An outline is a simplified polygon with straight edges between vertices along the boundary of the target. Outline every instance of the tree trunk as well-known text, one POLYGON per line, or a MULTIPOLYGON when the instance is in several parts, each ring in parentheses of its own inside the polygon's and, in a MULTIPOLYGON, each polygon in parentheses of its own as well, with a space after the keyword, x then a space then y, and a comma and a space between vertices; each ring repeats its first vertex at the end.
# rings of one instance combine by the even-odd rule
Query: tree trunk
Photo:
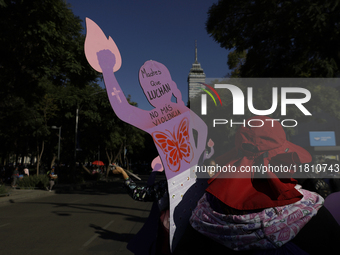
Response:
POLYGON ((39 150, 39 144, 37 147, 37 175, 39 175, 39 169, 41 161, 42 155, 43 155, 44 147, 44 141, 42 141, 42 148, 40 153, 39 150))
POLYGON ((57 157, 55 154, 53 154, 53 158, 51 162, 50 168, 52 168, 54 164, 57 157))
POLYGON ((108 150, 109 149, 105 148, 106 155, 108 159, 108 163, 109 163, 106 169, 106 177, 107 179, 110 168, 110 164, 112 164, 112 160, 113 156, 112 150, 110 150, 110 155, 108 150))
POLYGON ((119 161, 122 167, 123 166, 124 166, 121 155, 121 153, 119 153, 119 161))
POLYGON ((18 158, 18 154, 16 151, 15 158, 15 165, 18 166, 19 165, 18 158))

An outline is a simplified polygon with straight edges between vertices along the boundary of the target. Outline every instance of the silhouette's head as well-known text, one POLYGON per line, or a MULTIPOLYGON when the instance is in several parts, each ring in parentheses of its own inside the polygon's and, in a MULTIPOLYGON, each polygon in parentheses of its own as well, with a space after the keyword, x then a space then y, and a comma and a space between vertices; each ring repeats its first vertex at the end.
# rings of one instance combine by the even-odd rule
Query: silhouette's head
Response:
POLYGON ((139 80, 148 101, 155 107, 161 107, 170 102, 171 102, 171 98, 173 93, 177 100, 182 100, 181 95, 178 99, 178 93, 179 91, 175 83, 172 79, 170 73, 166 67, 166 66, 158 62, 151 60, 146 61, 139 71, 139 80))

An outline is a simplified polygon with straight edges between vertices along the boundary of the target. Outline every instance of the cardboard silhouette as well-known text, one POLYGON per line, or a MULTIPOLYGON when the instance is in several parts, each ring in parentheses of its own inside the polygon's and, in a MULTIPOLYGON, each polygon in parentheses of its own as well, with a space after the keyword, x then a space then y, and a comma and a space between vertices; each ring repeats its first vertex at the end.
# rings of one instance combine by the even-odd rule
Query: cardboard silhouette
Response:
POLYGON ((122 120, 149 133, 155 142, 168 181, 170 220, 170 246, 173 251, 187 225, 191 212, 195 207, 197 202, 204 192, 205 181, 197 187, 196 177, 192 172, 205 151, 207 136, 207 126, 196 114, 186 107, 182 100, 182 96, 165 65, 153 60, 146 61, 139 71, 139 78, 140 84, 147 99, 154 108, 149 111, 138 108, 129 104, 114 74, 120 68, 122 61, 118 48, 111 37, 107 38, 99 27, 91 20, 86 18, 87 33, 85 43, 85 52, 88 62, 95 70, 102 72, 109 100, 112 107, 117 116, 122 120), (196 141, 193 135, 194 128, 198 135, 196 141), (176 98, 178 102, 171 102, 172 95, 176 98))

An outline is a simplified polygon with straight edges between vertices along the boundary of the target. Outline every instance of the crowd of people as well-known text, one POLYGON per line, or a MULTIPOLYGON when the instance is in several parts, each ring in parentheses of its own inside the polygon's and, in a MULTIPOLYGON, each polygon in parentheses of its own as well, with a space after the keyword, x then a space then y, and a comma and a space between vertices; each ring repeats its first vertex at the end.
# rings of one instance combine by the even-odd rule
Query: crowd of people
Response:
POLYGON ((27 165, 24 165, 20 164, 16 166, 12 164, 4 166, 0 166, 0 183, 2 184, 11 183, 12 188, 16 187, 17 183, 17 181, 19 178, 23 178, 25 176, 29 176, 29 170, 27 167, 27 165))

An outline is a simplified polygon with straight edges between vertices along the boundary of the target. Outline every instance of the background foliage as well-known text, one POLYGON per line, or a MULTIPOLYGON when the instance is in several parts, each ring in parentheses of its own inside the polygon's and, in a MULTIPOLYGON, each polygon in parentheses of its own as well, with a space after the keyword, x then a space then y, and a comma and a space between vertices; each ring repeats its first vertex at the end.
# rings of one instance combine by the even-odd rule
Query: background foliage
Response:
MULTIPOLYGON (((340 0, 280 0, 276 1, 268 0, 253 1, 249 0, 221 0, 211 6, 208 12, 208 18, 206 22, 206 29, 209 35, 222 47, 229 51, 227 63, 231 72, 229 76, 235 78, 338 78, 340 74, 340 0)), ((314 117, 305 118, 298 109, 290 109, 288 114, 290 118, 295 119, 299 122, 308 122, 311 127, 318 131, 318 123, 333 122, 340 119, 340 99, 339 86, 330 86, 324 83, 311 82, 311 85, 303 84, 303 88, 308 88, 312 95, 312 99, 305 106, 312 113, 314 117)), ((272 103, 271 89, 257 84, 254 88, 254 100, 257 109, 268 109, 272 103)), ((232 100, 230 92, 222 90, 219 92, 222 98, 226 119, 233 118, 237 120, 238 116, 231 116, 232 109, 231 104, 232 100)), ((219 133, 227 137, 232 137, 234 130, 227 127, 219 127, 220 132, 212 131, 212 135, 219 133)), ((223 146, 232 147, 234 141, 228 138, 223 146)), ((288 128, 287 133, 288 140, 296 130, 288 128)), ((281 118, 285 117, 275 112, 268 117, 281 118)), ((245 96, 247 90, 240 86, 245 96)), ((214 105, 210 102, 210 109, 214 109, 214 105)), ((250 117, 247 111, 244 118, 250 117)), ((331 130, 338 130, 335 125, 331 130)), ((286 86, 292 86, 288 81, 286 86)))
POLYGON ((37 168, 37 174, 41 165, 49 169, 56 159, 59 135, 59 131, 50 127, 61 127, 61 162, 67 166, 74 166, 76 162, 82 163, 95 161, 100 154, 100 160, 107 164, 111 163, 107 153, 116 156, 121 146, 128 152, 122 162, 145 160, 150 158, 138 158, 138 153, 143 149, 145 139, 150 139, 145 133, 121 122, 114 113, 107 98, 106 91, 98 85, 99 74, 90 67, 85 57, 83 48, 84 42, 83 26, 80 19, 73 14, 69 6, 62 0, 0 0, 0 124, 0 164, 7 164, 11 162, 21 163, 17 158, 27 156, 38 159, 37 168), (78 128, 76 128, 76 118, 78 114, 78 128))
MULTIPOLYGON (((339 47, 340 41, 339 23, 340 19, 340 0, 281 0, 277 1, 267 0, 256 1, 244 0, 221 0, 208 10, 208 19, 206 23, 207 32, 224 48, 234 51, 229 58, 239 55, 244 61, 238 66, 239 76, 244 77, 337 77, 339 73, 340 55, 339 47)), ((228 63, 232 68, 236 68, 235 61, 228 63)))

